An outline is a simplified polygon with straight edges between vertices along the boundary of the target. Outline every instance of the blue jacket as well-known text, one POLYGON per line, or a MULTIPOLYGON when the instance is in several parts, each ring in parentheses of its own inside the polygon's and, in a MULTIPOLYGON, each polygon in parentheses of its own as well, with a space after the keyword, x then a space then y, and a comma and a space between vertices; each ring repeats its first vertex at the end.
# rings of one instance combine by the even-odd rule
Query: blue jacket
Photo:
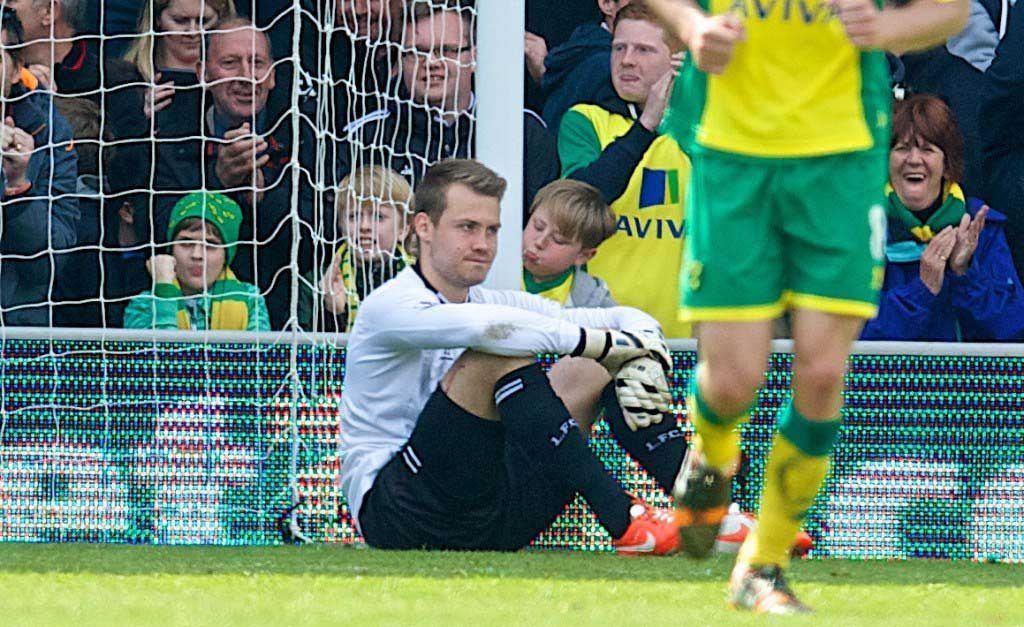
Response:
MULTIPOLYGON (((73 195, 77 188, 77 159, 68 125, 53 109, 51 118, 50 96, 42 92, 25 93, 18 85, 12 88, 9 107, 16 126, 31 134, 35 143, 35 150, 30 158, 26 174, 31 186, 25 193, 9 197, 5 194, 0 202, 2 221, 0 252, 5 258, 0 269, 0 307, 3 311, 2 321, 5 326, 45 326, 49 324, 48 302, 52 279, 51 265, 55 266, 58 281, 64 255, 44 254, 32 257, 38 253, 67 249, 75 246, 79 212, 77 200, 73 195), (29 256, 29 258, 6 258, 8 255, 29 256), (23 307, 37 303, 38 307, 23 307)), ((6 190, 8 183, 0 168, 0 190, 6 190)))
MULTIPOLYGON (((939 295, 933 295, 920 279, 920 262, 887 262, 878 317, 868 323, 860 338, 866 340, 925 341, 1024 341, 1024 288, 1014 266, 1003 229, 1007 217, 991 208, 986 223, 967 271, 962 277, 947 271, 939 295)), ((973 218, 982 203, 971 197, 968 201, 968 212, 973 218)))
POLYGON ((545 96, 543 118, 551 132, 557 136, 562 116, 573 106, 580 103, 594 104, 609 96, 614 97, 615 92, 611 82, 610 66, 612 35, 598 23, 588 23, 577 28, 566 42, 550 51, 545 60, 546 71, 541 86, 545 96))

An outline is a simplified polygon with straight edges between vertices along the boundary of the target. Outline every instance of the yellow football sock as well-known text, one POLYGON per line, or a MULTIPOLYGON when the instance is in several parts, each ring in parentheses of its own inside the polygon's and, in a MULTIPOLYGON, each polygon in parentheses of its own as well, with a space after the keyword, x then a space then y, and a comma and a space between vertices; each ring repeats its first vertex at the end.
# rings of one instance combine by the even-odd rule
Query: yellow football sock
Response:
POLYGON ((697 380, 697 368, 694 368, 687 400, 687 406, 690 420, 695 432, 694 443, 702 452, 708 464, 723 470, 730 470, 740 455, 740 440, 739 425, 749 420, 749 410, 739 415, 725 418, 718 416, 708 407, 701 394, 697 380))
POLYGON ((756 565, 776 564, 783 568, 787 567, 795 538, 828 472, 831 450, 839 431, 840 420, 810 421, 796 412, 788 403, 783 409, 767 465, 756 530, 744 544, 739 557, 741 561, 756 565))

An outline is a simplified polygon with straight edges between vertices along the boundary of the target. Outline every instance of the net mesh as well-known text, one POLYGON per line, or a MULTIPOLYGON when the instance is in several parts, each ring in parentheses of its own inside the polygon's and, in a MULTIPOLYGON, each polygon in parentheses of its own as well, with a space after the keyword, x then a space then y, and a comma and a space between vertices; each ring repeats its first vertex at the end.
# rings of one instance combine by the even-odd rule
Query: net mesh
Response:
POLYGON ((407 240, 411 190, 428 166, 444 157, 473 155, 476 9, 470 0, 157 0, 136 4, 78 0, 2 1, 6 24, 17 14, 21 29, 4 28, 4 86, 19 72, 20 84, 4 96, 4 114, 36 140, 31 148, 4 138, 0 159, 7 191, 1 206, 2 330, 26 326, 47 329, 27 352, 3 342, 0 368, 27 368, 34 383, 25 389, 12 377, 0 380, 3 416, 0 432, 0 486, 39 485, 50 500, 4 494, 2 521, 20 520, 17 539, 98 539, 179 543, 222 542, 224 525, 241 530, 231 543, 266 542, 267 533, 303 539, 308 526, 317 538, 354 539, 337 491, 336 417, 343 369, 337 338, 317 336, 318 348, 308 348, 309 333, 345 330, 363 297, 408 262, 416 246, 407 240), (192 328, 195 344, 67 342, 67 327, 138 328, 142 339, 154 328, 192 328), (178 200, 195 191, 219 191, 237 201, 239 220, 224 219, 206 202, 197 214, 217 228, 176 229, 178 200), (283 331, 227 350, 210 342, 210 330, 243 329, 283 331), (189 272, 209 272, 222 258, 251 289, 190 281, 189 272), (198 240, 189 256, 166 243, 171 240, 198 240), (16 184, 26 161, 31 190, 19 195, 16 184), (242 389, 260 390, 267 398, 238 400, 242 389), (251 366, 244 375, 223 369, 241 363, 251 366), (242 314, 218 301, 241 301, 242 314), (167 298, 137 301, 145 291, 167 298), (46 25, 39 18, 46 9, 55 17, 46 25), (84 387, 67 395, 71 380, 84 387))
MULTIPOLYGON (((123 327, 129 301, 158 282, 144 261, 167 253, 174 204, 190 191, 221 191, 238 202, 241 219, 230 266, 240 280, 256 285, 268 305, 270 329, 338 330, 324 319, 338 312, 331 298, 340 288, 351 303, 388 278, 408 251, 409 194, 392 177, 414 186, 431 164, 450 156, 473 156, 476 10, 470 0, 292 0, 153 0, 134 16, 118 4, 51 0, 38 3, 0 3, 21 20, 21 34, 6 44, 21 60, 2 68, 8 78, 19 72, 24 77, 5 99, 5 111, 35 135, 27 175, 32 189, 21 195, 5 193, 0 262, 5 272, 0 318, 4 326, 123 327), (323 280, 341 249, 347 250, 348 281, 335 285, 323 280), (57 17, 44 27, 37 18, 47 8, 57 17), (19 208, 35 215, 31 223, 15 219, 19 208)), ((7 173, 23 160, 10 141, 0 155, 7 173)))

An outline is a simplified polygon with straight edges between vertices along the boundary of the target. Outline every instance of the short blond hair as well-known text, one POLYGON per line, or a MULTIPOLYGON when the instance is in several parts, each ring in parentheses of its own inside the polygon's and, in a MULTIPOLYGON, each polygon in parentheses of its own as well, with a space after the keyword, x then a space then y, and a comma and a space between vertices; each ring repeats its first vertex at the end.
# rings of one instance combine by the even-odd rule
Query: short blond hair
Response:
POLYGON ((409 212, 413 193, 409 184, 405 178, 393 170, 377 165, 356 168, 340 182, 335 203, 339 218, 367 207, 376 207, 382 204, 392 205, 398 209, 399 217, 404 221, 409 212))
POLYGON ((580 242, 584 249, 596 248, 616 232, 616 216, 605 201, 600 191, 588 184, 574 180, 566 179, 552 182, 541 189, 536 195, 530 209, 530 215, 539 207, 544 207, 549 213, 550 220, 563 236, 571 240, 580 242))

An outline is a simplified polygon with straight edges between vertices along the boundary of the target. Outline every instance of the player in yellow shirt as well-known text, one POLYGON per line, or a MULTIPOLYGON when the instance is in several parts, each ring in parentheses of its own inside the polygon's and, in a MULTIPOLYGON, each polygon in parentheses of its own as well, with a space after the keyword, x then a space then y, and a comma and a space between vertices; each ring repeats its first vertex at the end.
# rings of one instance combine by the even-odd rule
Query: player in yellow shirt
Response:
POLYGON ((773 449, 767 463, 757 529, 741 548, 729 585, 733 606, 757 612, 787 614, 809 611, 790 591, 783 575, 794 538, 825 477, 839 428, 846 360, 865 320, 875 315, 881 279, 885 221, 883 193, 889 137, 889 78, 882 50, 900 53, 941 43, 966 23, 968 0, 913 0, 901 7, 881 7, 873 0, 656 0, 646 0, 668 29, 686 44, 689 54, 677 79, 662 129, 677 140, 693 161, 687 196, 686 258, 681 274, 681 318, 697 324, 699 358, 686 403, 696 435, 675 487, 677 518, 684 549, 698 558, 709 553, 729 502, 730 488, 740 451, 737 426, 746 420, 764 376, 775 317, 790 309, 794 336, 793 396, 780 413, 773 449))

